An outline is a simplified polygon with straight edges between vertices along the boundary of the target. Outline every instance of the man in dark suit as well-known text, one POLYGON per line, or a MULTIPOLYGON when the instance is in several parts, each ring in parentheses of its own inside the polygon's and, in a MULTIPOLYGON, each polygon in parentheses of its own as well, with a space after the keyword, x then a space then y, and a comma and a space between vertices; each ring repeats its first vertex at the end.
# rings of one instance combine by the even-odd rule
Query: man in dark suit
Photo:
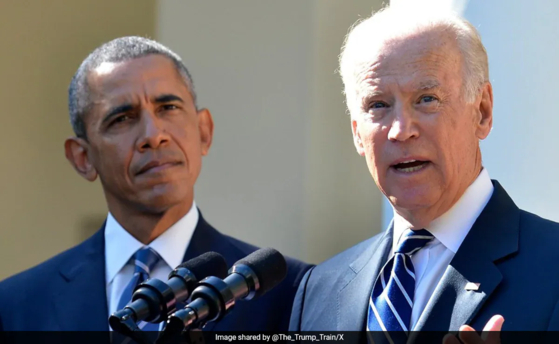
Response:
MULTIPOLYGON (((207 154, 212 142, 213 122, 209 110, 198 108, 191 77, 179 56, 157 42, 138 37, 123 37, 102 45, 86 58, 72 79, 69 91, 69 108, 71 122, 76 135, 65 142, 66 157, 78 173, 89 181, 101 180, 109 211, 107 219, 99 231, 83 243, 33 268, 0 283, 0 328, 9 331, 35 330, 88 331, 109 330, 108 316, 131 300, 131 292, 142 276, 166 280, 168 273, 182 262, 212 250, 223 255, 229 266, 258 248, 220 233, 205 221, 194 202, 194 185, 200 171, 202 156, 207 154)), ((209 323, 206 330, 287 330, 293 298, 301 278, 310 266, 288 258, 288 275, 282 283, 260 299, 237 303, 233 312, 218 323, 209 323)), ((142 323, 143 330, 158 330, 160 326, 142 323)))
MULTIPOLYGON (((488 74, 487 56, 476 29, 464 19, 450 13, 436 13, 430 8, 413 12, 387 7, 355 26, 349 34, 341 54, 340 65, 356 150, 365 158, 373 179, 394 208, 394 219, 386 231, 343 252, 310 270, 303 279, 294 303, 290 329, 297 331, 328 330, 369 331, 368 340, 401 343, 409 339, 421 340, 426 334, 412 331, 459 331, 465 342, 496 341, 498 337, 480 338, 473 330, 559 330, 559 277, 554 271, 559 255, 556 245, 559 239, 559 225, 519 209, 497 181, 492 181, 482 163, 479 141, 487 137, 492 127, 493 94, 488 74)), ((442 336, 437 339, 430 334, 431 343, 440 343, 442 336)), ((449 336, 444 341, 457 343, 457 337, 449 336)))

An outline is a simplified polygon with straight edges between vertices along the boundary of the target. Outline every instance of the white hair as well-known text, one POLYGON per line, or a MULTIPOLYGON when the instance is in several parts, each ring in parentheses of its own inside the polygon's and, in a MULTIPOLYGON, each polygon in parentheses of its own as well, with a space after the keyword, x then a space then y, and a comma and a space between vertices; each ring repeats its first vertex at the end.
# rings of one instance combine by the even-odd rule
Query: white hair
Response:
POLYGON ((387 39, 435 29, 443 31, 449 31, 454 34, 463 59, 463 95, 466 102, 470 104, 474 102, 483 84, 489 80, 487 53, 481 41, 481 37, 473 25, 463 18, 450 10, 437 10, 430 6, 421 8, 412 6, 408 3, 406 7, 400 6, 387 6, 373 14, 368 18, 354 24, 347 35, 343 45, 339 60, 340 66, 339 71, 343 81, 348 109, 353 116, 357 100, 356 75, 372 62, 366 60, 371 50, 377 49, 380 43, 387 39))

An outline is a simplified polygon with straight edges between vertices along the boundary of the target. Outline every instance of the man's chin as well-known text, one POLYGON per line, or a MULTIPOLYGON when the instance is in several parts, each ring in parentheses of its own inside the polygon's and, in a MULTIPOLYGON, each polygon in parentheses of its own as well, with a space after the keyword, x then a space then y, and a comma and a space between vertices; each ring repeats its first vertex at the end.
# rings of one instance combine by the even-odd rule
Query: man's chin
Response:
POLYGON ((434 198, 432 194, 426 190, 416 189, 408 189, 404 190, 399 190, 390 194, 388 197, 389 200, 392 205, 397 208, 410 211, 428 208, 429 206, 433 204, 432 199, 434 198))
POLYGON ((180 205, 186 203, 188 199, 193 199, 184 193, 177 192, 177 190, 173 192, 161 190, 150 190, 152 191, 145 194, 140 197, 140 202, 145 211, 151 213, 163 213, 170 209, 180 205))

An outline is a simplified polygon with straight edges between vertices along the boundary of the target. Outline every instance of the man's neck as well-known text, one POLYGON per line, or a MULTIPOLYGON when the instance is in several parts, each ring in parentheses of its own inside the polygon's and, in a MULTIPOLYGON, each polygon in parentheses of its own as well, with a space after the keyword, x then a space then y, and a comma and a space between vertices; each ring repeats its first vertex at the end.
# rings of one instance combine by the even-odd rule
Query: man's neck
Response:
POLYGON ((427 227, 431 222, 445 213, 459 200, 459 197, 453 201, 438 207, 431 207, 423 209, 407 210, 409 209, 401 209, 397 207, 394 207, 394 211, 399 215, 401 221, 405 223, 404 227, 409 228, 414 230, 423 229, 427 227))
POLYGON ((154 213, 143 210, 133 209, 122 205, 114 206, 109 205, 109 210, 118 223, 137 240, 147 245, 162 234, 187 214, 193 205, 193 199, 188 202, 183 202, 159 213, 154 213))
POLYGON ((460 199, 471 184, 476 180, 483 169, 480 162, 479 167, 476 166, 475 171, 465 182, 456 186, 454 190, 446 190, 442 197, 445 197, 432 206, 416 209, 404 209, 394 206, 394 210, 401 218, 401 220, 407 222, 406 227, 414 230, 426 228, 431 222, 444 214, 452 208, 460 199), (450 197, 449 195, 454 195, 450 197))

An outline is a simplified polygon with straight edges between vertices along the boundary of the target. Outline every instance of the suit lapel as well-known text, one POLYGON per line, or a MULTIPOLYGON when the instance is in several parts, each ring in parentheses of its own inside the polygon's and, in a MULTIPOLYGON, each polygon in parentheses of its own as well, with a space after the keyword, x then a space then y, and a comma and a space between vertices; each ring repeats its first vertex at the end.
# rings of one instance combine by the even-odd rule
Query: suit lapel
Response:
POLYGON ((338 294, 338 331, 363 331, 368 308, 370 294, 375 280, 386 261, 391 250, 393 229, 391 224, 388 229, 378 236, 371 244, 355 261, 351 263, 345 274, 342 278, 348 280, 341 289, 338 294))
POLYGON ((58 281, 55 285, 53 299, 55 311, 61 330, 84 331, 108 331, 108 314, 105 277, 104 232, 105 224, 101 229, 72 252, 72 256, 68 257, 67 262, 59 271, 58 281))
MULTIPOLYGON (((472 323, 481 307, 490 297, 502 280, 502 276, 495 262, 502 259, 518 250, 520 212, 512 200, 497 181, 493 181, 494 191, 490 200, 474 224, 442 277, 418 322, 415 331, 457 331, 461 325, 472 323), (467 283, 479 283, 479 290, 466 290, 467 283)), ((419 332, 414 333, 421 336, 419 332)))
MULTIPOLYGON (((457 331, 461 325, 470 323, 484 303, 491 295, 502 279, 502 275, 490 259, 473 254, 460 257, 449 265, 435 290, 424 311, 417 322, 414 335, 420 336, 424 333, 416 331, 457 331), (467 283, 474 283, 479 284, 479 290, 466 290, 467 283)), ((447 332, 440 332, 441 336, 447 332)))
POLYGON ((184 255, 183 262, 194 258, 207 252, 214 251, 221 254, 225 259, 230 267, 238 258, 231 254, 228 248, 229 242, 226 240, 224 235, 220 233, 205 221, 200 211, 198 209, 199 215, 198 222, 194 231, 190 242, 184 255))

